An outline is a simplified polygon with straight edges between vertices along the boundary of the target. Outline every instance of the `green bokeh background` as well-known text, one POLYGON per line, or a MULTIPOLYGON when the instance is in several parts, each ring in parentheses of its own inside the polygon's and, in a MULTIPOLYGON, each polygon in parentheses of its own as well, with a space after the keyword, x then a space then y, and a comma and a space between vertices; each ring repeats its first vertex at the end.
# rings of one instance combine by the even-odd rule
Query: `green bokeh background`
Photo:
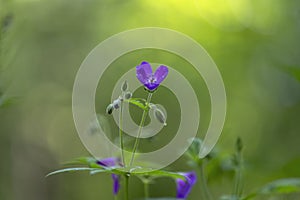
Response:
MULTIPOLYGON (((133 28, 153 26, 173 29, 188 35, 201 44, 211 56, 219 68, 225 84, 228 101, 227 117, 223 133, 216 148, 225 155, 234 151, 234 143, 238 135, 244 140, 244 154, 246 162, 245 179, 245 191, 249 192, 266 182, 285 177, 300 177, 300 83, 300 2, 296 0, 183 0, 145 1, 131 0, 72 0, 0 0, 1 31, 0 36, 0 100, 14 98, 11 104, 0 108, 0 199, 8 200, 112 199, 110 175, 89 176, 84 173, 68 174, 47 178, 43 178, 49 171, 59 168, 63 162, 81 156, 90 156, 82 144, 76 132, 72 116, 71 104, 72 88, 76 73, 81 63, 89 52, 99 43, 114 34, 133 28)), ((177 64, 181 62, 183 73, 189 74, 191 81, 197 80, 185 65, 184 61, 166 53, 157 56, 158 52, 147 51, 130 54, 126 63, 117 60, 112 67, 112 72, 123 65, 133 66, 145 58, 151 62, 177 64)), ((209 183, 215 196, 226 193, 231 194, 230 175, 212 174, 209 183)), ((156 184, 151 186, 152 197, 175 195, 175 183, 168 179, 160 179, 156 184)), ((203 120, 204 128, 198 132, 200 136, 209 122, 209 98, 204 83, 195 83, 194 86, 202 98, 201 109, 205 114, 203 120)), ((136 179, 132 179, 130 185, 131 199, 142 197, 143 191, 141 183, 136 179)), ((168 168, 175 171, 189 170, 185 158, 181 158, 168 168)), ((188 199, 198 200, 201 186, 197 184, 188 199)), ((290 195, 288 199, 299 199, 299 195, 290 195)), ((109 87, 104 93, 110 93, 109 87)))

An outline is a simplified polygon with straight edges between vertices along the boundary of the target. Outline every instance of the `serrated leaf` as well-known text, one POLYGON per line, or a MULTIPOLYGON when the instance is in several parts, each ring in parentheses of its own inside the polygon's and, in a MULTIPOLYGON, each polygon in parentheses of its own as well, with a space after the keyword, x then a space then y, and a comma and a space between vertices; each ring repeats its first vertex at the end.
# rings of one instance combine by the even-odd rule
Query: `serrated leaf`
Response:
POLYGON ((135 105, 144 110, 147 111, 150 109, 149 105, 146 104, 146 100, 141 98, 131 98, 125 101, 131 104, 135 105))

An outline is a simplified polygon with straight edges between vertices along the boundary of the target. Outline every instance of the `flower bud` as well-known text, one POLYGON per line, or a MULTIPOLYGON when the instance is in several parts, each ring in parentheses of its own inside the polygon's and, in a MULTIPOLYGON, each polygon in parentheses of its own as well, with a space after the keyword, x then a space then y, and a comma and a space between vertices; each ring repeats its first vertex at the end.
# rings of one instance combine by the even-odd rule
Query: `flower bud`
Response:
POLYGON ((119 108, 121 104, 121 100, 119 98, 115 100, 114 100, 112 104, 113 104, 114 109, 118 109, 119 108))
POLYGON ((108 114, 112 114, 112 113, 114 109, 114 108, 113 104, 109 104, 106 109, 106 113, 108 114))
POLYGON ((121 89, 124 93, 128 88, 128 84, 126 80, 125 80, 122 85, 121 88, 121 89))
POLYGON ((126 99, 130 99, 132 97, 132 93, 129 91, 127 91, 124 95, 125 100, 126 99))
POLYGON ((239 136, 236 141, 236 150, 237 152, 241 152, 243 148, 243 145, 242 140, 239 136))
POLYGON ((166 118, 163 112, 158 108, 154 110, 154 115, 157 120, 165 126, 167 125, 166 122, 166 118))
POLYGON ((150 109, 154 109, 153 110, 157 109, 157 106, 155 104, 151 103, 149 103, 149 105, 150 109))

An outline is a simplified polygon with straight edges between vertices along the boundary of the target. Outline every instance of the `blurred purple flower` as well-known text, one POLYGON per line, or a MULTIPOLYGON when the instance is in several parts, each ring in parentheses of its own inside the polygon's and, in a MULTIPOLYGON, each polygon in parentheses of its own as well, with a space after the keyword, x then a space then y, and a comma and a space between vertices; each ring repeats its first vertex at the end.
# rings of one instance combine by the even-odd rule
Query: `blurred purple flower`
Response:
POLYGON ((180 199, 186 199, 197 180, 197 176, 195 172, 188 172, 184 173, 178 173, 184 176, 186 180, 178 179, 176 179, 177 191, 177 198, 180 199))
POLYGON ((149 63, 144 61, 139 65, 136 68, 136 75, 139 81, 150 91, 151 91, 155 90, 166 77, 168 74, 168 69, 167 67, 162 65, 157 68, 154 74, 153 74, 151 66, 149 63))
MULTIPOLYGON (((97 161, 97 164, 104 167, 111 167, 120 166, 120 160, 118 158, 112 157, 111 158, 107 158, 103 159, 97 161)), ((118 194, 120 187, 120 177, 118 175, 114 174, 112 174, 113 184, 113 194, 116 195, 118 194)))

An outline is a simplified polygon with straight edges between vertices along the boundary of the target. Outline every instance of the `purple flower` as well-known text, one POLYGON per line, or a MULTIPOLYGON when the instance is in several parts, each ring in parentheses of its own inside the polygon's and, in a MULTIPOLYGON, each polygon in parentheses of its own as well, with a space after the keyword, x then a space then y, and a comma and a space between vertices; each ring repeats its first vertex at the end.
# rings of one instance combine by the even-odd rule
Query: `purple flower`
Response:
POLYGON ((136 68, 136 75, 139 81, 150 91, 151 91, 155 90, 166 77, 168 74, 168 69, 167 67, 162 65, 157 68, 154 74, 153 74, 151 66, 149 63, 144 61, 139 65, 136 68))
POLYGON ((188 172, 184 173, 178 173, 184 176, 186 180, 178 179, 176 179, 177 191, 177 198, 180 199, 186 199, 195 183, 196 183, 197 179, 196 173, 194 172, 188 172))
MULTIPOLYGON (((120 160, 118 158, 110 157, 112 158, 108 158, 102 159, 97 161, 97 164, 104 167, 111 167, 120 166, 120 160)), ((120 188, 120 177, 118 175, 114 174, 112 174, 113 184, 113 194, 116 195, 117 195, 120 188)))

